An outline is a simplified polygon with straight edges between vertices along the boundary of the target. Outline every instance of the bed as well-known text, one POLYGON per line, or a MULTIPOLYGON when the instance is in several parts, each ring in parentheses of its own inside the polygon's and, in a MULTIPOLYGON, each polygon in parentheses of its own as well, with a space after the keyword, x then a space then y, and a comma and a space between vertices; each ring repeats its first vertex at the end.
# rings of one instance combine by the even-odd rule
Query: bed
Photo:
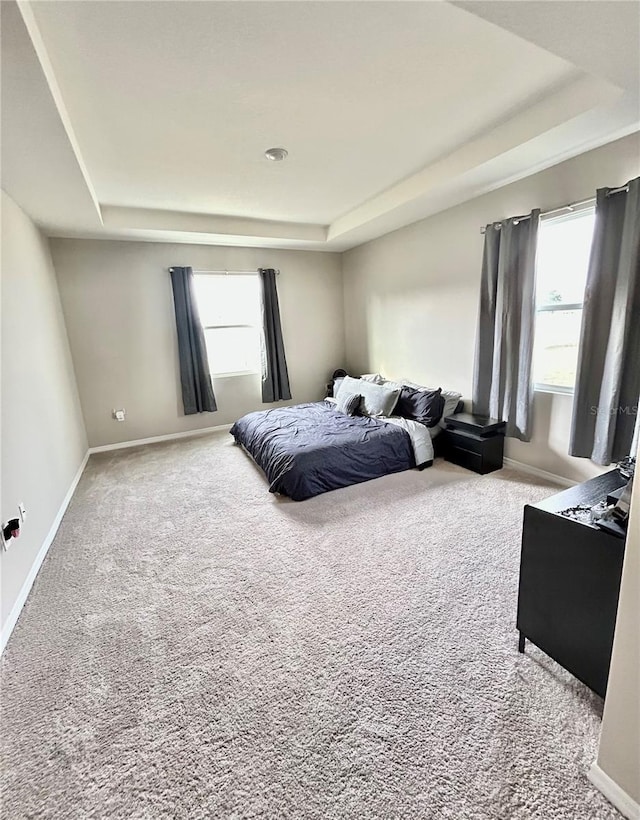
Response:
POLYGON ((270 492, 284 495, 296 501, 302 501, 325 492, 363 482, 416 467, 421 469, 432 464, 434 457, 433 441, 441 427, 430 428, 415 420, 398 416, 372 417, 368 415, 348 415, 337 408, 335 399, 329 398, 322 401, 250 413, 238 420, 231 429, 231 434, 264 472, 268 480, 270 492))

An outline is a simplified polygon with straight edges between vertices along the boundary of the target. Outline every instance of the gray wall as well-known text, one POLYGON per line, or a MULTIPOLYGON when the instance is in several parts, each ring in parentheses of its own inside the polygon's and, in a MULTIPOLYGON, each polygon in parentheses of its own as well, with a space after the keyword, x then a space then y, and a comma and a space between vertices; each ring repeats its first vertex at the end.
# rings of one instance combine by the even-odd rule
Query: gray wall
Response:
POLYGON ((2 191, 2 335, 1 418, 1 516, 3 521, 17 516, 17 505, 24 502, 28 515, 19 540, 13 542, 9 552, 0 552, 2 582, 1 613, 3 629, 87 450, 87 443, 55 276, 47 241, 16 204, 2 191))
POLYGON ((258 266, 279 268, 282 272, 278 280, 281 315, 294 403, 320 399, 329 374, 344 363, 343 294, 340 256, 326 253, 120 241, 56 239, 51 244, 89 442, 91 447, 231 423, 246 412, 262 409, 259 376, 226 377, 213 380, 219 412, 184 417, 180 393, 175 324, 168 266, 175 264, 206 270, 255 270, 258 266), (128 419, 122 424, 111 419, 112 408, 125 407, 128 419))
MULTIPOLYGON (((353 249, 343 255, 347 363, 354 372, 378 371, 388 376, 456 389, 469 399, 471 391, 483 239, 479 228, 488 222, 531 211, 535 206, 547 210, 593 196, 597 187, 620 184, 640 173, 640 134, 635 134, 508 186, 353 249)), ((576 480, 584 480, 600 471, 593 463, 567 456, 572 403, 572 397, 558 394, 536 393, 533 442, 527 444, 509 438, 506 454, 515 460, 576 480)))

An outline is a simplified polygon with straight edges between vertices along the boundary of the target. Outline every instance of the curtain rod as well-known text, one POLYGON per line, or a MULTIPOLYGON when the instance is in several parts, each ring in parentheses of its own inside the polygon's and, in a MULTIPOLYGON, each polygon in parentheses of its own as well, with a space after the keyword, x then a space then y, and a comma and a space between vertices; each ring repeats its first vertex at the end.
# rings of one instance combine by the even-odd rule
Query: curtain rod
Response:
MULTIPOLYGON (((259 270, 231 270, 226 269, 222 270, 194 270, 193 273, 199 275, 246 275, 257 274, 259 270)), ((276 275, 280 275, 280 270, 274 268, 276 275)), ((171 274, 174 268, 168 268, 168 270, 171 274)))
MULTIPOLYGON (((572 211, 577 208, 591 203, 595 203, 596 197, 591 198, 563 206, 549 211, 541 212, 540 216, 543 217, 558 213, 565 211, 572 211)), ((610 196, 614 194, 629 190, 629 186, 625 185, 612 189, 607 192, 606 196, 610 196)), ((531 218, 529 214, 514 218, 514 224, 531 218)), ((501 226, 500 222, 493 223, 496 230, 499 230, 501 226)), ((480 230, 481 235, 486 233, 486 226, 482 226, 480 230)))

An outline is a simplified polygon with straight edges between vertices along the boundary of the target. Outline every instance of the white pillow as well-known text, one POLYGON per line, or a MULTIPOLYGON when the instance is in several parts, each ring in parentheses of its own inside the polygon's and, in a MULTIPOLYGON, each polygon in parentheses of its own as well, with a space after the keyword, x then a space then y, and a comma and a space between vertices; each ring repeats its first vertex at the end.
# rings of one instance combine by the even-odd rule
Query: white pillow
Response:
POLYGON ((397 403, 401 391, 390 389, 383 385, 374 384, 365 380, 345 377, 336 396, 339 404, 350 395, 362 395, 361 412, 372 417, 387 417, 391 415, 397 403))
POLYGON ((335 397, 344 378, 345 377, 337 377, 333 382, 333 387, 332 389, 333 397, 335 397))
POLYGON ((401 392, 406 385, 404 383, 391 380, 386 380, 386 379, 379 383, 383 386, 393 390, 397 390, 401 392))
POLYGON ((342 378, 339 386, 335 393, 334 397, 339 400, 342 397, 349 395, 361 395, 359 387, 363 382, 359 379, 347 376, 342 378))
POLYGON ((381 374, 375 373, 371 374, 363 374, 360 378, 365 381, 376 384, 383 384, 385 381, 384 376, 383 378, 381 374))

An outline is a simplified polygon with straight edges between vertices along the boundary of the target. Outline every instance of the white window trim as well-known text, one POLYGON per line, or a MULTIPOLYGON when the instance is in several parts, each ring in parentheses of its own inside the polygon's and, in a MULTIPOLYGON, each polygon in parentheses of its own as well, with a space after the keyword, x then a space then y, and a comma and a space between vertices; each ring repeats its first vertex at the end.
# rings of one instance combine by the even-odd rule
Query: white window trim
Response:
POLYGON ((540 214, 540 221, 545 223, 562 222, 575 218, 583 216, 587 212, 591 212, 595 214, 596 202, 596 198, 579 203, 545 213, 540 214))
POLYGON ((534 392, 539 393, 545 393, 563 395, 573 395, 575 391, 575 387, 570 387, 559 385, 552 385, 544 383, 534 383, 534 392))
MULTIPOLYGON (((552 393, 564 395, 574 395, 575 386, 558 385, 554 385, 543 383, 534 383, 534 392, 552 393)), ((570 310, 583 310, 583 303, 551 303, 553 304, 543 306, 536 308, 536 315, 541 312, 565 311, 570 310)))
MULTIPOLYGON (((217 379, 251 375, 260 375, 260 371, 257 369, 250 369, 230 372, 226 371, 222 372, 217 372, 210 369, 210 375, 212 379, 217 379)), ((259 332, 261 328, 256 324, 248 324, 245 323, 241 324, 207 325, 203 325, 203 329, 206 333, 207 330, 226 329, 233 329, 240 328, 253 329, 259 332)))
POLYGON ((584 303, 567 303, 555 302, 547 305, 543 305, 536 308, 536 313, 544 312, 559 311, 583 310, 584 303))
POLYGON ((260 376, 260 372, 256 370, 245 370, 241 371, 227 372, 221 373, 217 373, 211 372, 210 374, 211 378, 216 380, 220 379, 236 377, 249 376, 260 376))
MULTIPOLYGON (((228 372, 229 371, 219 372, 215 371, 210 368, 208 373, 212 379, 220 379, 254 375, 261 375, 260 369, 249 369, 245 370, 228 372)), ((256 330, 259 334, 261 329, 259 324, 240 323, 238 324, 214 324, 208 325, 202 324, 203 331, 222 329, 250 328, 256 330)), ((210 275, 220 277, 229 274, 226 272, 201 272, 195 271, 195 276, 206 276, 210 275)), ((246 276, 255 275, 254 271, 249 271, 245 273, 238 272, 238 275, 246 276)))
MULTIPOLYGON (((548 215, 542 214, 540 220, 548 223, 563 222, 582 217, 588 212, 595 214, 595 198, 570 207, 569 213, 550 212, 548 215)), ((541 382, 535 382, 533 386, 534 392, 574 396, 575 386, 553 385, 541 382)), ((584 310, 584 301, 580 303, 552 303, 548 305, 536 306, 535 311, 537 328, 537 314, 541 312, 568 310, 584 310)))

